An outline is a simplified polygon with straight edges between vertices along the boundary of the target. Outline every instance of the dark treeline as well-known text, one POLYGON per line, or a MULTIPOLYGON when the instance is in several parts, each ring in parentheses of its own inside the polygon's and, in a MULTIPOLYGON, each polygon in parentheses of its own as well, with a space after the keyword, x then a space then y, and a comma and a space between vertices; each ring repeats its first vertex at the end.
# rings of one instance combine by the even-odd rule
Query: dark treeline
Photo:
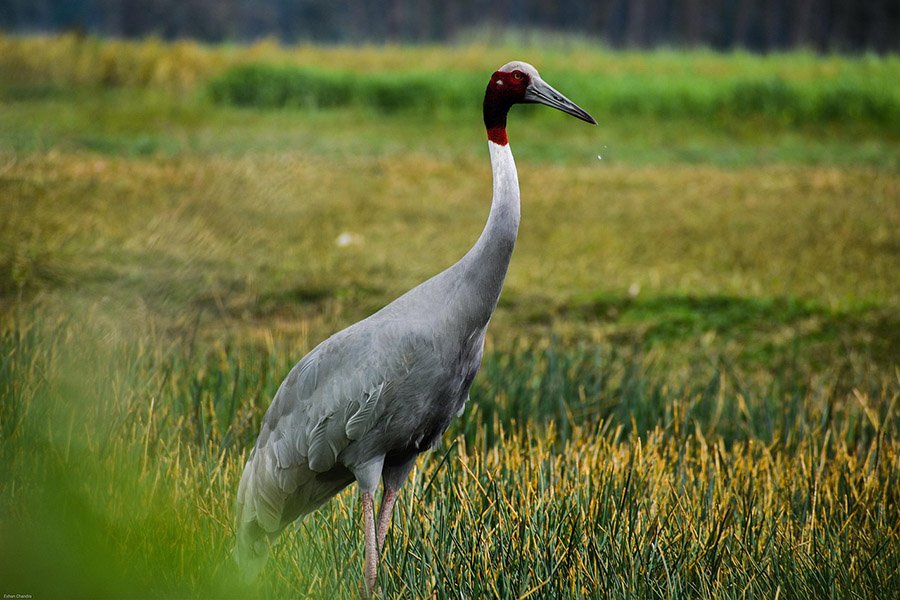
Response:
POLYGON ((195 38, 206 41, 245 41, 273 35, 284 42, 311 41, 331 43, 394 42, 451 42, 473 31, 489 35, 510 31, 544 30, 578 34, 614 47, 703 46, 719 49, 743 48, 761 52, 801 47, 824 51, 895 51, 900 49, 900 2, 893 0, 499 0, 488 2, 469 0, 0 0, 0 29, 19 32, 72 30, 123 37, 160 36, 168 39, 195 38))

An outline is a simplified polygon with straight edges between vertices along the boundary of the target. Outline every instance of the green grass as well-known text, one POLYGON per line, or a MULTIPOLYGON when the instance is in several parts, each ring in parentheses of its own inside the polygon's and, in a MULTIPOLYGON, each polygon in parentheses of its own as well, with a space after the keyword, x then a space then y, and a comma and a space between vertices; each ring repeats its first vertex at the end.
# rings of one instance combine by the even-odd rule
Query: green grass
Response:
MULTIPOLYGON (((743 380, 729 365, 700 365, 680 370, 654 367, 654 358, 604 345, 579 349, 550 344, 489 353, 466 417, 454 425, 447 445, 421 464, 403 494, 380 581, 385 595, 521 595, 539 586, 542 596, 740 596, 842 597, 851 592, 873 598, 897 587, 896 395, 890 379, 862 381, 852 394, 841 390, 841 373, 825 371, 813 382, 802 382, 790 368, 769 373, 769 383, 743 380)), ((228 561, 231 542, 230 509, 243 455, 255 436, 262 410, 276 388, 295 348, 278 342, 267 348, 215 346, 202 353, 188 341, 167 344, 145 331, 132 343, 72 322, 7 330, 0 341, 4 364, 3 457, 6 505, 2 543, 4 585, 47 596, 281 596, 297 594, 323 598, 354 595, 360 558, 359 509, 353 494, 345 494, 281 539, 258 590, 236 584, 228 561)))
MULTIPOLYGON (((725 77, 674 76, 664 77, 657 75, 627 76, 590 73, 562 74, 553 79, 566 93, 585 100, 598 113, 616 118, 637 115, 644 117, 727 120, 757 118, 780 125, 819 124, 848 121, 900 130, 900 97, 895 86, 876 79, 851 82, 829 79, 791 83, 777 76, 760 79, 725 77)), ((236 66, 208 82, 207 93, 214 102, 246 107, 310 109, 361 106, 386 114, 410 110, 420 115, 449 114, 462 118, 477 115, 477 100, 484 87, 483 74, 454 72, 366 73, 331 71, 319 68, 269 65, 262 63, 236 66)))
POLYGON ((490 173, 474 90, 491 70, 512 57, 525 58, 601 122, 595 129, 551 111, 516 109, 509 122, 524 198, 520 237, 469 406, 435 452, 422 459, 402 493, 379 580, 384 597, 695 597, 876 598, 900 596, 900 503, 898 481, 900 297, 896 283, 900 221, 900 146, 895 125, 897 58, 721 55, 702 52, 614 53, 590 47, 319 48, 223 47, 85 39, 0 37, 0 590, 42 597, 354 597, 360 577, 362 542, 358 497, 348 490, 280 539, 258 584, 242 587, 231 562, 233 501, 241 468, 267 405, 289 367, 322 338, 368 314, 464 254, 482 228, 490 197, 490 173), (279 65, 305 88, 332 84, 352 94, 278 109, 214 103, 209 92, 242 69, 270 84, 264 65, 279 65), (397 93, 410 83, 439 106, 397 93), (836 113, 821 108, 846 89, 836 113), (335 243, 342 232, 356 235, 347 247, 335 243))
POLYGON ((530 60, 550 81, 600 119, 600 130, 573 130, 564 142, 555 136, 561 116, 537 107, 518 107, 512 129, 519 159, 574 163, 603 156, 604 160, 632 164, 710 163, 726 166, 791 163, 868 165, 896 169, 900 164, 898 116, 900 63, 895 56, 823 57, 807 53, 761 56, 739 53, 724 55, 701 51, 610 52, 574 39, 565 44, 488 46, 351 48, 305 46, 285 48, 265 42, 250 47, 202 46, 186 42, 170 45, 152 39, 141 42, 107 41, 69 36, 49 38, 0 36, 0 98, 4 99, 2 147, 20 151, 71 147, 112 154, 162 155, 241 153, 302 148, 326 154, 396 153, 414 149, 458 155, 472 155, 471 141, 480 134, 480 102, 486 74, 514 57, 530 60), (271 106, 291 105, 285 111, 227 110, 211 102, 216 99, 271 106), (429 136, 421 135, 424 122, 429 123, 429 136))

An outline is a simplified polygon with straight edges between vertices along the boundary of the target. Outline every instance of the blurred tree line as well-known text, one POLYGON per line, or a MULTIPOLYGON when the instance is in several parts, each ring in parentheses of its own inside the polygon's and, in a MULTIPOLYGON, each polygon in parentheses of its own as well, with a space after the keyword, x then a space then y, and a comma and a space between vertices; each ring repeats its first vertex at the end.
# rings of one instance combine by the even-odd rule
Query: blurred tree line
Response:
POLYGON ((19 32, 72 30, 122 37, 157 35, 167 38, 195 38, 206 41, 251 40, 272 35, 285 42, 310 41, 333 43, 392 42, 441 42, 457 40, 468 35, 495 36, 508 32, 548 31, 578 34, 616 47, 703 46, 719 49, 743 48, 761 52, 801 47, 824 51, 895 51, 900 49, 900 0, 494 0, 490 2, 471 0, 0 0, 0 29, 19 32))

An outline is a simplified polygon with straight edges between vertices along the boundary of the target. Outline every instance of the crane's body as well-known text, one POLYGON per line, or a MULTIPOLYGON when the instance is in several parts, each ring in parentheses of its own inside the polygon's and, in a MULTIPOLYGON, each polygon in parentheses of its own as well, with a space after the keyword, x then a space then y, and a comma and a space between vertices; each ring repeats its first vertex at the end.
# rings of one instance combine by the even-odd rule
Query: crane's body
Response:
POLYGON ((238 560, 248 573, 255 573, 265 560, 269 541, 290 523, 312 511, 355 480, 362 494, 366 523, 366 593, 373 591, 378 548, 382 545, 396 493, 406 479, 419 454, 435 445, 452 420, 463 412, 471 385, 481 363, 486 329, 498 301, 516 239, 520 218, 519 187, 514 160, 505 136, 506 111, 516 102, 543 102, 590 122, 594 120, 543 82, 532 67, 524 63, 510 63, 494 74, 485 97, 485 116, 493 176, 493 198, 487 224, 475 245, 459 262, 406 293, 371 316, 331 336, 306 355, 288 374, 264 417, 259 438, 248 459, 239 487, 237 504, 238 560), (375 534, 373 510, 373 495, 382 479, 386 488, 375 534), (523 81, 536 89, 534 99, 513 88, 523 81))

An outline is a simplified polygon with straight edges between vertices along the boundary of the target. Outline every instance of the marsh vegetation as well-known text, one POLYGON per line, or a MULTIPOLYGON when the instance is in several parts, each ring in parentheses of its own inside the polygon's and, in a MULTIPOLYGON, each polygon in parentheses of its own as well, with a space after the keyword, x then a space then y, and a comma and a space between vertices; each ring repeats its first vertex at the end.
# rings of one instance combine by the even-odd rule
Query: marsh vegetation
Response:
POLYGON ((281 539, 257 588, 241 588, 231 562, 233 500, 240 472, 266 406, 291 365, 328 334, 365 316, 461 256, 481 231, 490 198, 490 174, 479 115, 482 78, 511 57, 527 58, 599 118, 599 128, 561 127, 558 115, 515 110, 508 130, 519 164, 523 201, 521 234, 469 407, 436 451, 420 462, 398 505, 379 582, 385 597, 894 597, 900 595, 900 463, 898 459, 900 199, 900 63, 897 59, 691 53, 613 53, 592 48, 422 48, 220 47, 75 38, 0 37, 0 588, 45 597, 351 597, 356 594, 362 545, 358 499, 349 490, 281 539))

